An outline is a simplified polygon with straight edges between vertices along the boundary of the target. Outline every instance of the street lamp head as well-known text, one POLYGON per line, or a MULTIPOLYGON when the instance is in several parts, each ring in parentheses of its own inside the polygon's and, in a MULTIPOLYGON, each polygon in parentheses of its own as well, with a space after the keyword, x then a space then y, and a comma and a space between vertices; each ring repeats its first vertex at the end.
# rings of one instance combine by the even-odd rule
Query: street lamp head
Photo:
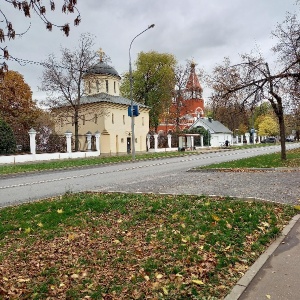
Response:
POLYGON ((154 26, 156 25, 154 24, 150 25, 149 24, 148 29, 155 27, 154 26))

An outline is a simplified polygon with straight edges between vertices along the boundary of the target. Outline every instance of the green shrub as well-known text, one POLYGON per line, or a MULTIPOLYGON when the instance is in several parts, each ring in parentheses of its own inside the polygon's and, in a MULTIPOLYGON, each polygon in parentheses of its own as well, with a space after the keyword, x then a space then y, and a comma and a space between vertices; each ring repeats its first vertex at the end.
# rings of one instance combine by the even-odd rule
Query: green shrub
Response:
POLYGON ((4 121, 0 119, 0 154, 8 154, 15 153, 16 149, 16 143, 14 135, 12 130, 10 126, 4 121))

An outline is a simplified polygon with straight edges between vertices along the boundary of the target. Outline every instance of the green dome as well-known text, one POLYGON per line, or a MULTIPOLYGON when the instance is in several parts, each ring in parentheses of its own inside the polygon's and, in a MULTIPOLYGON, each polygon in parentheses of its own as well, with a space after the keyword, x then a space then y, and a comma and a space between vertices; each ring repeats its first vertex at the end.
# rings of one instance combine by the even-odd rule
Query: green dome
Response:
POLYGON ((87 74, 91 74, 108 75, 118 77, 120 80, 121 78, 116 70, 111 66, 105 63, 100 61, 100 62, 95 65, 86 71, 87 74))

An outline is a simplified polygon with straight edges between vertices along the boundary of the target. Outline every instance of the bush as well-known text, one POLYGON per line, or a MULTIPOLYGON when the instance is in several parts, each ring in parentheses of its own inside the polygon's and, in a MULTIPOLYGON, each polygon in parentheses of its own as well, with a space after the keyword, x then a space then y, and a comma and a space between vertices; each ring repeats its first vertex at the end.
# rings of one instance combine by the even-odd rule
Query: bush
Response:
POLYGON ((14 153, 16 152, 16 143, 14 135, 12 130, 10 126, 4 121, 0 119, 0 154, 5 154, 3 155, 14 153))

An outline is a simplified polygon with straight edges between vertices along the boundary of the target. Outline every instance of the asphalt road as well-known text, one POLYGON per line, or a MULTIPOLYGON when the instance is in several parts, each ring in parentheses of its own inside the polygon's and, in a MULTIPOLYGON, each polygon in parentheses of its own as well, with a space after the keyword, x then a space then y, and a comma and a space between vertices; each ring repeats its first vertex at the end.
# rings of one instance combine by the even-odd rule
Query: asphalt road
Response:
MULTIPOLYGON (((105 191, 159 193, 213 195, 241 197, 252 197, 267 200, 286 203, 297 203, 300 199, 300 171, 284 172, 278 171, 253 173, 219 172, 187 172, 188 170, 197 166, 201 166, 279 151, 281 146, 264 147, 240 150, 231 150, 219 152, 211 152, 187 156, 154 160, 129 162, 109 165, 96 166, 64 170, 48 171, 0 177, 0 206, 8 205, 42 199, 63 194, 67 192, 94 191, 105 191)), ((287 144, 287 149, 300 147, 299 143, 287 144)))

